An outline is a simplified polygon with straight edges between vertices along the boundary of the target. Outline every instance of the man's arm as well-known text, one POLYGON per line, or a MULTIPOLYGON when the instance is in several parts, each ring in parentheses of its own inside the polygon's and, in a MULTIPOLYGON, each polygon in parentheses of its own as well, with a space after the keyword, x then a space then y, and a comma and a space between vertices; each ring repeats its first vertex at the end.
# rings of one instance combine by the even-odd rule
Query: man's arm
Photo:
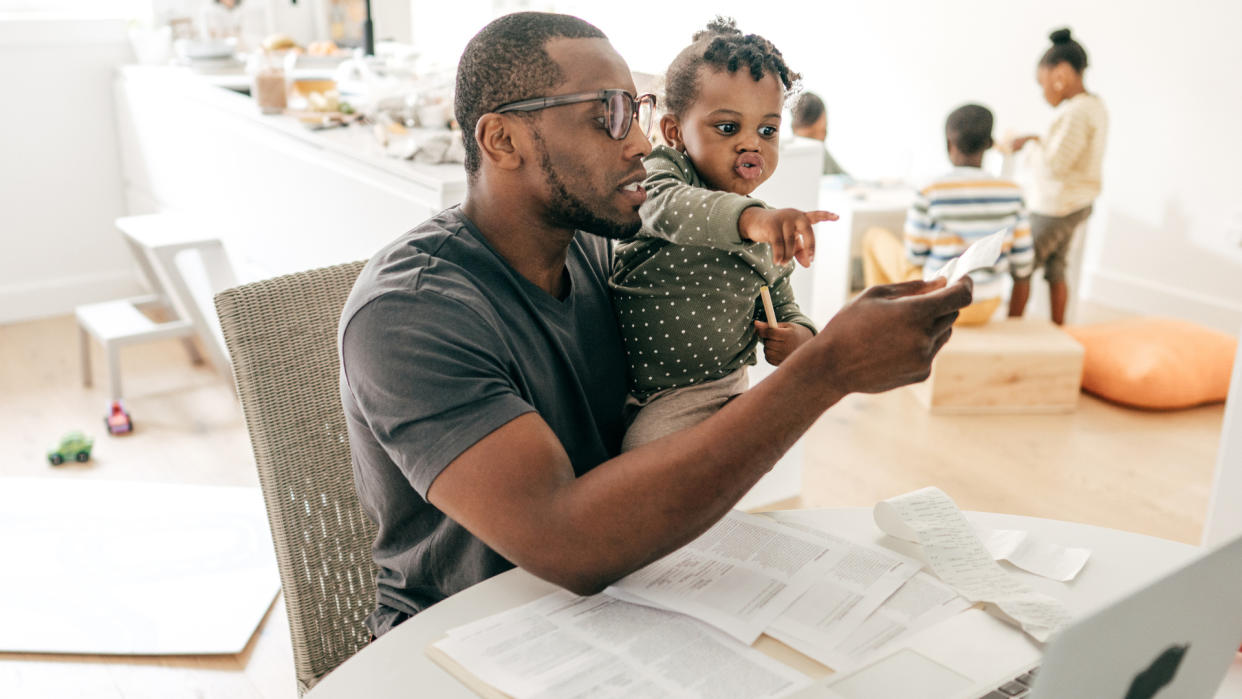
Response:
POLYGON ((879 392, 927 378, 932 358, 948 339, 958 309, 971 303, 969 278, 945 289, 943 280, 872 287, 834 317, 819 334, 786 360, 772 376, 737 398, 705 422, 623 454, 576 479, 567 456, 552 431, 537 415, 527 414, 513 419, 462 453, 441 472, 428 491, 429 501, 516 565, 579 594, 590 594, 693 540, 725 514, 825 410, 850 392, 879 392))

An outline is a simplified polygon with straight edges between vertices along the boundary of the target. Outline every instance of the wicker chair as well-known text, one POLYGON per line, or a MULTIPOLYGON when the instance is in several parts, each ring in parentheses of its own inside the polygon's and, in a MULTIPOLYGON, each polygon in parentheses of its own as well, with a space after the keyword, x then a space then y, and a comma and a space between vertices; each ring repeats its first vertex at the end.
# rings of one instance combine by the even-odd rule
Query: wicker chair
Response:
POLYGON ((343 304, 364 263, 358 262, 289 275, 232 288, 217 294, 215 301, 254 453, 274 543, 290 629, 299 696, 370 641, 363 621, 375 605, 375 570, 370 551, 376 528, 361 510, 355 491, 343 411, 339 400, 337 328, 343 304))

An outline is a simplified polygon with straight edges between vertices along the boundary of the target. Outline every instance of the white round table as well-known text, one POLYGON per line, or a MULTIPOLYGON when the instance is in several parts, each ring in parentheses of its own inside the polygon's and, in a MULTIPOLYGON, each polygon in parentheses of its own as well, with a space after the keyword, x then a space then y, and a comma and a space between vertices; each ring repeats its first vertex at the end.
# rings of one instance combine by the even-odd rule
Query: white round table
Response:
MULTIPOLYGON (((446 630, 517 606, 552 592, 557 587, 520 569, 514 569, 474 586, 426 610, 392 630, 337 668, 306 695, 307 699, 400 698, 415 696, 470 698, 477 695, 429 658, 424 649, 446 635, 446 630)), ((1031 531, 1052 542, 1091 549, 1093 555, 1076 579, 1065 584, 1017 571, 1035 587, 1065 601, 1075 615, 1090 611, 1148 582, 1192 557, 1200 550, 1194 546, 1133 533, 1068 522, 1002 514, 967 512, 966 517, 976 524, 997 529, 1022 529, 1031 531)), ((807 523, 860 543, 873 543, 922 560, 917 545, 884 536, 874 524, 870 507, 770 512, 775 519, 807 523)), ((1235 659, 1217 699, 1242 697, 1242 660, 1235 659)))

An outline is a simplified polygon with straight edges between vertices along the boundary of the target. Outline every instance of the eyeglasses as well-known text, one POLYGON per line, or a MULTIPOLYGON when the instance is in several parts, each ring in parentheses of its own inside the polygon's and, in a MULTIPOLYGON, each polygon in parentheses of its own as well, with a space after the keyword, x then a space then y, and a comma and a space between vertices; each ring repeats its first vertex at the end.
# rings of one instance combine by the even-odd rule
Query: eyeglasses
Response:
POLYGON ((636 97, 621 89, 606 89, 594 92, 586 92, 523 100, 506 104, 494 109, 494 114, 517 111, 527 112, 540 110, 551 107, 602 100, 605 106, 605 122, 609 136, 615 140, 625 140, 633 123, 636 119, 644 136, 649 133, 656 101, 655 94, 646 94, 636 97))

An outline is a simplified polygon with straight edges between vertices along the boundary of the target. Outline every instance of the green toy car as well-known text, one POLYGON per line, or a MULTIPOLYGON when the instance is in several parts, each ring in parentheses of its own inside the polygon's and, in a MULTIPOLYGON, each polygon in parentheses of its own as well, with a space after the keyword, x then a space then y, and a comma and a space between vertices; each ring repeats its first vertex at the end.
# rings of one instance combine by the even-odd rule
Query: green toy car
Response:
POLYGON ((57 447, 47 453, 47 458, 52 465, 59 465, 70 459, 80 462, 89 461, 94 440, 81 432, 75 431, 68 433, 62 437, 57 447))

